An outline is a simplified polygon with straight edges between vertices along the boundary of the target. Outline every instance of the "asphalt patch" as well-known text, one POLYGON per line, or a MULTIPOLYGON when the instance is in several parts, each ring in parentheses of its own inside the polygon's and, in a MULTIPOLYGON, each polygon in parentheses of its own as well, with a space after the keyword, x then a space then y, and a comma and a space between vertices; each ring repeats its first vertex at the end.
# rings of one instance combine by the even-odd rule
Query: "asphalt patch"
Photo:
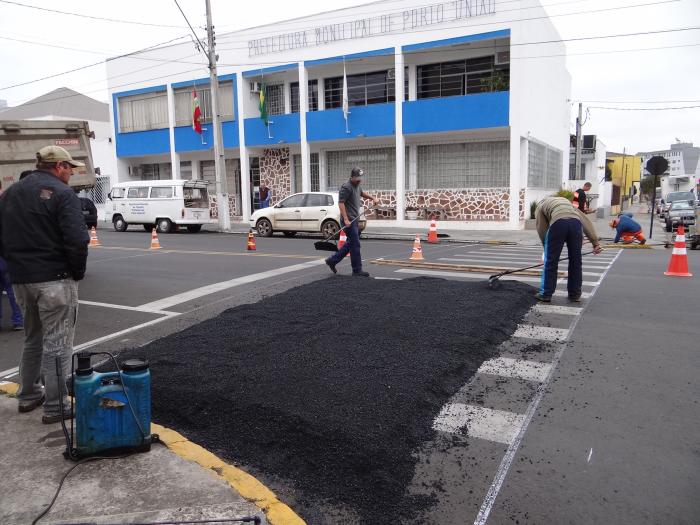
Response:
POLYGON ((498 345, 511 336, 520 320, 533 304, 533 287, 507 280, 499 291, 490 290, 485 282, 462 282, 424 277, 399 281, 378 280, 338 275, 292 289, 250 305, 238 306, 204 322, 125 354, 145 356, 151 362, 153 420, 180 432, 230 462, 250 468, 273 485, 281 481, 292 491, 284 491, 295 511, 310 523, 362 522, 385 523, 409 520, 431 504, 430 497, 408 495, 420 445, 436 436, 430 425, 442 406, 468 381, 483 361, 496 355, 498 345), (340 517, 324 508, 342 509, 340 517))

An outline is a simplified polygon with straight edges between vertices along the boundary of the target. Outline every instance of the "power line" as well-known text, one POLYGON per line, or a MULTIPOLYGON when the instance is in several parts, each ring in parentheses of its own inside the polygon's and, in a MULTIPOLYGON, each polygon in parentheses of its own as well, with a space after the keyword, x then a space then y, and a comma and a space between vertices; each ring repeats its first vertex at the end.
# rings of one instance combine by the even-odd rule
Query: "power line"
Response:
POLYGON ((41 7, 8 0, 0 0, 1 3, 23 7, 42 11, 71 16, 109 22, 153 27, 172 28, 182 29, 186 26, 180 26, 163 24, 159 24, 119 19, 108 18, 83 14, 79 13, 62 11, 48 8, 41 7))
POLYGON ((197 35, 189 21, 186 15, 178 2, 178 0, 174 0, 175 3, 186 22, 190 29, 192 33, 192 34, 197 41, 201 47, 200 48, 203 53, 206 51, 206 48, 197 35))

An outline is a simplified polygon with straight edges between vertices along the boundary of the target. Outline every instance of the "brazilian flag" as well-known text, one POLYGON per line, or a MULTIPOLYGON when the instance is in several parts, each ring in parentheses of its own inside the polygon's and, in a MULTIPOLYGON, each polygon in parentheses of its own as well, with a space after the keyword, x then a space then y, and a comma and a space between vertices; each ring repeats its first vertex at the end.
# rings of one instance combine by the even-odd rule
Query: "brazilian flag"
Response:
POLYGON ((265 125, 266 127, 268 124, 268 116, 266 96, 266 84, 262 83, 260 86, 259 99, 259 105, 260 117, 265 125))

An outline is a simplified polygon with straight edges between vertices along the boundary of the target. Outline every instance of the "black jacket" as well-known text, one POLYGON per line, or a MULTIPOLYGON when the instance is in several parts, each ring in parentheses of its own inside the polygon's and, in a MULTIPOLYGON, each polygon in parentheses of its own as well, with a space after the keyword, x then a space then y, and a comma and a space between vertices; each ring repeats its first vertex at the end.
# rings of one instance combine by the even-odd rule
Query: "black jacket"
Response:
POLYGON ((0 196, 0 253, 7 261, 9 274, 14 284, 52 281, 71 277, 76 280, 83 279, 85 272, 89 238, 81 208, 81 204, 73 189, 51 174, 41 171, 36 171, 13 185, 0 196))

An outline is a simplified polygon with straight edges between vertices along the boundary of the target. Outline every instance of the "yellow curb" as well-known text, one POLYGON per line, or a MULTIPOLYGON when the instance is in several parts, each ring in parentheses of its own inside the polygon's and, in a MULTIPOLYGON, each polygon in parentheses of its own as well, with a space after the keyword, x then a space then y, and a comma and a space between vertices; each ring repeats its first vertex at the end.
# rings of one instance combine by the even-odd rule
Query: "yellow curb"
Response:
MULTIPOLYGON (((229 465, 212 453, 192 442, 177 432, 152 422, 150 431, 157 434, 162 442, 174 453, 182 458, 196 463, 222 478, 242 497, 252 502, 264 512, 268 521, 272 525, 305 525, 306 522, 295 513, 285 504, 278 500, 275 494, 253 476, 236 467, 229 465)), ((0 385, 0 393, 11 395, 17 392, 19 384, 9 382, 0 385)))

